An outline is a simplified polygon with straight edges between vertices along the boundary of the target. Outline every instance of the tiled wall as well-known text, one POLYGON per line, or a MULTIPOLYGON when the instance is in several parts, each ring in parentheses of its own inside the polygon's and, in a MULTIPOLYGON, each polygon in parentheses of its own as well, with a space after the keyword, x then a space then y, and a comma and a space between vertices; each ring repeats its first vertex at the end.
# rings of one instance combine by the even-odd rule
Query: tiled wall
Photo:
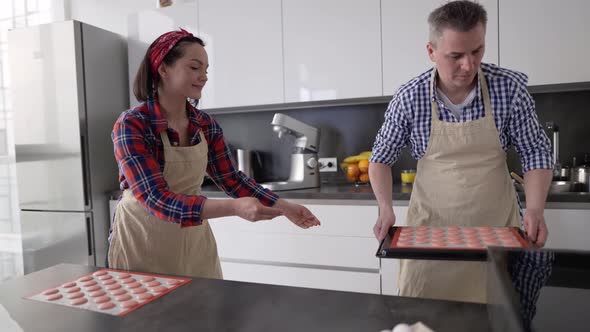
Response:
MULTIPOLYGON (((387 104, 350 106, 328 107, 321 108, 279 111, 321 129, 321 135, 319 157, 337 156, 340 160, 346 156, 371 149, 375 135, 381 124, 387 104)), ((544 127, 547 121, 554 121, 560 126, 561 158, 564 165, 570 163, 574 155, 581 161, 585 152, 590 153, 590 130, 586 130, 590 125, 590 91, 575 92, 547 93, 533 95, 536 103, 539 120, 544 127)), ((271 128, 270 123, 275 112, 267 111, 232 114, 213 115, 221 125, 228 142, 236 148, 259 150, 267 156, 265 164, 269 177, 273 179, 288 177, 290 148, 294 139, 288 137, 279 140, 271 128)), ((399 160, 393 167, 394 180, 399 181, 399 173, 402 169, 415 168, 416 162, 410 155, 408 148, 404 148, 399 160)), ((508 163, 510 170, 521 172, 520 160, 513 150, 508 155, 508 163)))
MULTIPOLYGON (((547 93, 534 95, 540 122, 545 126, 545 122, 552 121, 559 125, 560 131, 560 157, 562 165, 571 165, 572 157, 576 157, 579 165, 585 154, 590 154, 590 91, 583 91, 581 92, 547 93)), ((549 137, 552 137, 550 132, 548 132, 549 137)))

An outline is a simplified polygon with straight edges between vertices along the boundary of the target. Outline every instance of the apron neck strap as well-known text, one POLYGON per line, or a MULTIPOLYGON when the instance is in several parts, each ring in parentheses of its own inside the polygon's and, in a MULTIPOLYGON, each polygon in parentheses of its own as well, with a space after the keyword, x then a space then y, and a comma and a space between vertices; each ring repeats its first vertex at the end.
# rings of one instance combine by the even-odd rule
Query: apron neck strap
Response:
POLYGON ((431 113, 432 123, 437 122, 439 121, 438 114, 438 105, 436 100, 435 83, 437 74, 437 70, 435 66, 432 71, 431 77, 430 80, 430 89, 431 109, 431 113))
MULTIPOLYGON (((484 109, 485 113, 484 117, 488 117, 492 115, 491 108, 491 103, 488 86, 485 77, 481 68, 481 66, 478 70, 478 79, 481 87, 484 105, 484 109)), ((436 122, 440 121, 438 114, 438 105, 436 101, 435 94, 435 83, 437 71, 435 66, 431 74, 430 85, 431 111, 432 121, 436 122)))
POLYGON ((170 147, 171 146, 168 135, 167 130, 167 128, 160 133, 160 136, 164 146, 166 147, 170 147))
POLYGON ((492 116, 491 103, 487 81, 485 77, 481 68, 481 66, 478 71, 479 80, 482 92, 482 93, 484 104, 485 118, 490 117, 492 116))

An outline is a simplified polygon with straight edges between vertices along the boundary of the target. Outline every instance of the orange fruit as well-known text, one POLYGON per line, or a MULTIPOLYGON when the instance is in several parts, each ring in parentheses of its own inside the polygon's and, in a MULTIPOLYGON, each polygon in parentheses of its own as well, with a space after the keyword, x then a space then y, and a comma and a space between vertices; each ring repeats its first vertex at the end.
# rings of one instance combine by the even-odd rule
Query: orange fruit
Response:
POLYGON ((362 173, 361 175, 360 173, 359 180, 360 182, 367 183, 369 182, 369 175, 366 173, 362 173))
POLYGON ((358 180, 358 176, 352 175, 352 176, 348 174, 346 176, 347 181, 350 182, 356 182, 358 180))
POLYGON ((369 165, 369 161, 367 160, 362 160, 358 162, 358 167, 361 173, 368 173, 369 165))
POLYGON ((348 166, 346 172, 347 170, 347 176, 353 177, 357 177, 360 173, 360 171, 359 167, 355 164, 352 164, 348 166))

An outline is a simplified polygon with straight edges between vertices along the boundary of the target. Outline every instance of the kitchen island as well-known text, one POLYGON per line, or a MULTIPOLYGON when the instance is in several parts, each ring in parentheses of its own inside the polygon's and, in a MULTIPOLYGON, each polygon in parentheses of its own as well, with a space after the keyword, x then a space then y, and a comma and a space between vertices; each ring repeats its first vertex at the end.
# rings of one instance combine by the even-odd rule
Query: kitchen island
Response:
POLYGON ((361 331, 378 332, 403 322, 407 323, 422 322, 437 332, 452 331, 491 331, 485 305, 468 303, 342 292, 229 281, 194 278, 191 282, 123 317, 118 317, 85 310, 27 300, 22 297, 27 296, 96 270, 98 268, 79 265, 62 264, 8 281, 0 285, 0 302, 25 332, 48 331, 239 331, 339 331, 361 331))

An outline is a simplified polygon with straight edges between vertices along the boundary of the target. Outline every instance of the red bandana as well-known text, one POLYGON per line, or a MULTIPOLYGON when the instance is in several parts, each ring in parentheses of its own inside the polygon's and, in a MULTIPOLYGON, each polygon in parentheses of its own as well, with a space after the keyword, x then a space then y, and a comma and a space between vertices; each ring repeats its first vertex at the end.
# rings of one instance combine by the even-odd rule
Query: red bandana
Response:
POLYGON ((185 37, 193 37, 193 35, 180 27, 180 31, 171 31, 164 34, 158 37, 152 47, 149 51, 150 66, 154 80, 158 79, 158 69, 163 60, 170 50, 177 44, 179 40, 185 37))

